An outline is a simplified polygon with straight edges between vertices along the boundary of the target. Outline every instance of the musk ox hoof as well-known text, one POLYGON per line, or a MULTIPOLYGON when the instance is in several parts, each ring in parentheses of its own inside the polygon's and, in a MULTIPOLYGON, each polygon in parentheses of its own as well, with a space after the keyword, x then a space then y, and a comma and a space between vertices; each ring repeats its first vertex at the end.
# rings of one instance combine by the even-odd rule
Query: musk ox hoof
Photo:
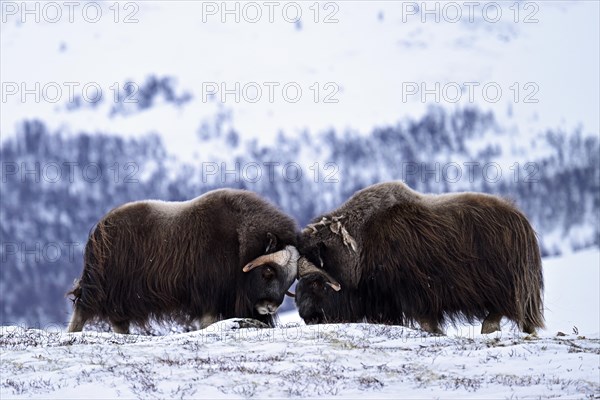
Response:
POLYGON ((481 332, 483 334, 489 334, 497 331, 501 331, 500 323, 502 318, 502 316, 500 313, 492 312, 488 314, 488 315, 483 322, 481 332))
POLYGON ((425 330, 429 335, 434 336, 445 336, 445 335, 444 331, 438 328, 435 328, 437 329, 431 331, 429 330, 425 330))
POLYGON ((244 318, 242 319, 231 319, 230 321, 232 322, 229 327, 231 330, 250 328, 269 328, 268 325, 258 320, 250 318, 244 318))
POLYGON ((481 334, 490 334, 497 331, 501 331, 501 329, 499 321, 495 321, 491 322, 489 321, 484 321, 482 325, 481 334))
POLYGON ((438 336, 442 336, 445 334, 444 333, 439 327, 436 323, 428 321, 420 321, 419 323, 421 327, 421 329, 429 333, 430 334, 438 336))

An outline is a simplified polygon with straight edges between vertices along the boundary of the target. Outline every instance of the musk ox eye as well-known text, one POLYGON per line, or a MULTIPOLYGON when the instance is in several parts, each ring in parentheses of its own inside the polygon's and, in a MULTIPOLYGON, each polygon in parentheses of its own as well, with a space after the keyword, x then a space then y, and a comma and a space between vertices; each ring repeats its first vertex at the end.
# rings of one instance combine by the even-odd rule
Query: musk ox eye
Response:
POLYGON ((275 272, 273 268, 269 267, 265 267, 263 270, 262 275, 265 280, 270 280, 274 278, 275 274, 275 272))
POLYGON ((313 281, 311 284, 311 288, 315 290, 317 290, 323 288, 323 285, 318 281, 313 281))

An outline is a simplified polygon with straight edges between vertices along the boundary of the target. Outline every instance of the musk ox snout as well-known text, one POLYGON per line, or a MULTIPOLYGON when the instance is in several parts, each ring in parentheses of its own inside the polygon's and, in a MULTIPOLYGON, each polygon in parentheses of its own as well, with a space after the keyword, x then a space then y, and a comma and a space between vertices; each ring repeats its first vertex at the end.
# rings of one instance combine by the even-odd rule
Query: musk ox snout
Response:
POLYGON ((275 314, 279 307, 281 303, 277 304, 274 302, 267 300, 262 300, 257 303, 255 309, 256 307, 257 312, 262 315, 275 314))
POLYGON ((314 274, 300 279, 296 288, 296 304, 300 317, 309 325, 323 323, 324 321, 324 316, 322 308, 319 306, 327 295, 323 279, 320 275, 314 274))

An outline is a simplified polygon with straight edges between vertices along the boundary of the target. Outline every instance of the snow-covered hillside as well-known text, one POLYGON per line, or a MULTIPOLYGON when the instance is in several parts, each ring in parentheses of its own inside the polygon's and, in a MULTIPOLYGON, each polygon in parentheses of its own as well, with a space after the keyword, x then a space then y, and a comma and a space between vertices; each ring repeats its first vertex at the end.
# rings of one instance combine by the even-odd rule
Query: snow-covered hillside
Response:
POLYGON ((68 334, 58 328, 39 330, 5 327, 0 330, 0 395, 1 399, 16 398, 285 398, 292 397, 389 398, 596 398, 600 395, 599 264, 600 252, 596 249, 544 261, 546 280, 547 329, 535 337, 516 332, 508 323, 500 334, 480 335, 475 327, 449 328, 447 336, 430 336, 420 331, 403 327, 363 324, 304 326, 293 313, 281 316, 282 326, 272 329, 239 328, 240 320, 222 321, 201 331, 156 337, 92 332, 68 334))
POLYGON ((236 321, 229 320, 198 332, 161 337, 131 337, 108 334, 68 334, 4 329, 2 336, 2 398, 246 398, 250 397, 431 398, 576 398, 593 397, 599 394, 598 373, 599 337, 584 338, 574 335, 534 338, 506 334, 487 338, 431 337, 407 328, 364 324, 331 325, 260 329, 231 330, 236 321))

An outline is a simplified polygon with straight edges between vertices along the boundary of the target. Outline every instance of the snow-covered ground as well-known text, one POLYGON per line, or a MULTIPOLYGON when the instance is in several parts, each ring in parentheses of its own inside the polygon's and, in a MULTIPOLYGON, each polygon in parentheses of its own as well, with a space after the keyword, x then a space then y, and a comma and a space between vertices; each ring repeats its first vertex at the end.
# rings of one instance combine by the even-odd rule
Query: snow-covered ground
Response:
POLYGON ((598 373, 599 339, 574 336, 531 338, 507 334, 485 338, 449 337, 432 337, 407 328, 364 324, 305 326, 269 329, 231 329, 235 322, 228 320, 198 332, 161 337, 131 337, 108 334, 68 334, 5 329, 2 338, 2 398, 24 397, 41 398, 189 398, 299 397, 384 398, 537 398, 541 397, 578 398, 598 396, 599 392, 598 373))
POLYGON ((600 352, 599 249, 594 249, 544 261, 546 281, 546 316, 548 328, 536 337, 518 333, 507 323, 500 334, 480 335, 477 327, 460 327, 449 329, 447 336, 437 337, 406 327, 360 324, 306 326, 299 321, 296 312, 280 316, 281 325, 273 329, 240 328, 237 320, 222 321, 201 331, 155 337, 92 332, 68 334, 59 329, 38 330, 4 326, 0 331, 0 398, 244 398, 253 397, 421 398, 598 398, 600 394, 600 352))

